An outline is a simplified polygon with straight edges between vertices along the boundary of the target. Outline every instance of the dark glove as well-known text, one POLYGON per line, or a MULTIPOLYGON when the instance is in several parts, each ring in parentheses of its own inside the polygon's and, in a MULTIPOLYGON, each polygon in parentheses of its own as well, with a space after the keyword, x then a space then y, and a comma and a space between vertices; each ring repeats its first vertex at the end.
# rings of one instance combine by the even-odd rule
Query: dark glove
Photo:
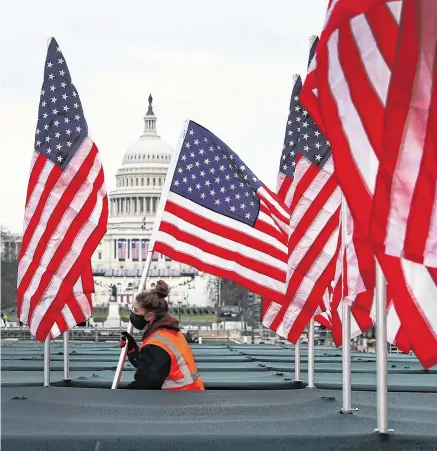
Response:
POLYGON ((138 346, 134 338, 127 332, 122 332, 121 334, 122 336, 120 340, 120 347, 124 347, 127 341, 128 349, 128 354, 130 355, 135 353, 138 352, 138 346))

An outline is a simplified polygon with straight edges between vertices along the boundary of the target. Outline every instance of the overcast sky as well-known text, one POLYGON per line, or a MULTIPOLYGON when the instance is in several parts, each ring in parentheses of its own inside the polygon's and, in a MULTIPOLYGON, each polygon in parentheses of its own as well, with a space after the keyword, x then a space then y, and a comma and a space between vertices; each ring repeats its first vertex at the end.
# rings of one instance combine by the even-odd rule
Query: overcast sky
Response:
POLYGON ((185 119, 193 119, 216 134, 231 147, 263 182, 274 189, 288 111, 293 72, 305 76, 310 35, 320 33, 328 0, 167 0, 89 1, 2 0, 0 4, 1 87, 0 110, 0 223, 16 233, 22 231, 25 198, 29 174, 48 37, 55 36, 61 48, 82 102, 90 133, 100 151, 108 191, 114 188, 116 171, 128 146, 138 138, 142 131, 148 96, 152 91, 159 134, 174 148, 185 119))

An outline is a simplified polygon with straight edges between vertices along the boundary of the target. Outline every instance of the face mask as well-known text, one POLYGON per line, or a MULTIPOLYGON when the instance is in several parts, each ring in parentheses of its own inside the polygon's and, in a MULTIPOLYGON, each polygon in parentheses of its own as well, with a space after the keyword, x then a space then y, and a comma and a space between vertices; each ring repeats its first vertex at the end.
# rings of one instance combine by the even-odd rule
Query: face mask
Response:
POLYGON ((142 330, 145 328, 148 323, 149 322, 145 320, 143 316, 139 315, 137 315, 133 312, 131 312, 130 317, 130 321, 134 328, 141 331, 142 330))

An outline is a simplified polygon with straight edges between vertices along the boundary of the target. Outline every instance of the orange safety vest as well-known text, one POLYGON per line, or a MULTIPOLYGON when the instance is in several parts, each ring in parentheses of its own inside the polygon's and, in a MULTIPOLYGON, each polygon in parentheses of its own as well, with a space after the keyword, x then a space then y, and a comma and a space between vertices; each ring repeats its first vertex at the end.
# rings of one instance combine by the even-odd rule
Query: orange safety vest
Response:
POLYGON ((166 351, 171 357, 171 365, 169 374, 164 382, 162 386, 162 390, 205 390, 204 385, 199 373, 191 350, 185 338, 181 332, 167 329, 159 329, 147 337, 146 337, 140 346, 139 350, 148 345, 155 345, 160 347, 166 351))

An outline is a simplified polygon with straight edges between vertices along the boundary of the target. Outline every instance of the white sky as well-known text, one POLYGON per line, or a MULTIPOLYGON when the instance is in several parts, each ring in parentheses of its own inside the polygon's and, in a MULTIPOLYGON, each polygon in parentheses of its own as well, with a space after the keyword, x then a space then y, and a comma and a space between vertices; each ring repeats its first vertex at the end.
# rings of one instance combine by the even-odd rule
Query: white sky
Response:
POLYGON ((263 182, 274 190, 288 111, 293 72, 305 76, 310 36, 321 32, 328 0, 184 0, 130 0, 123 2, 111 0, 77 0, 70 2, 55 0, 13 0, 0 2, 0 57, 1 79, 0 120, 0 223, 14 232, 21 232, 26 194, 48 38, 53 35, 60 45, 81 100, 91 136, 98 146, 103 164, 108 191, 114 188, 116 171, 128 146, 138 138, 142 131, 148 96, 152 91, 159 134, 174 148, 186 118, 193 119, 216 134, 231 147, 263 182))

